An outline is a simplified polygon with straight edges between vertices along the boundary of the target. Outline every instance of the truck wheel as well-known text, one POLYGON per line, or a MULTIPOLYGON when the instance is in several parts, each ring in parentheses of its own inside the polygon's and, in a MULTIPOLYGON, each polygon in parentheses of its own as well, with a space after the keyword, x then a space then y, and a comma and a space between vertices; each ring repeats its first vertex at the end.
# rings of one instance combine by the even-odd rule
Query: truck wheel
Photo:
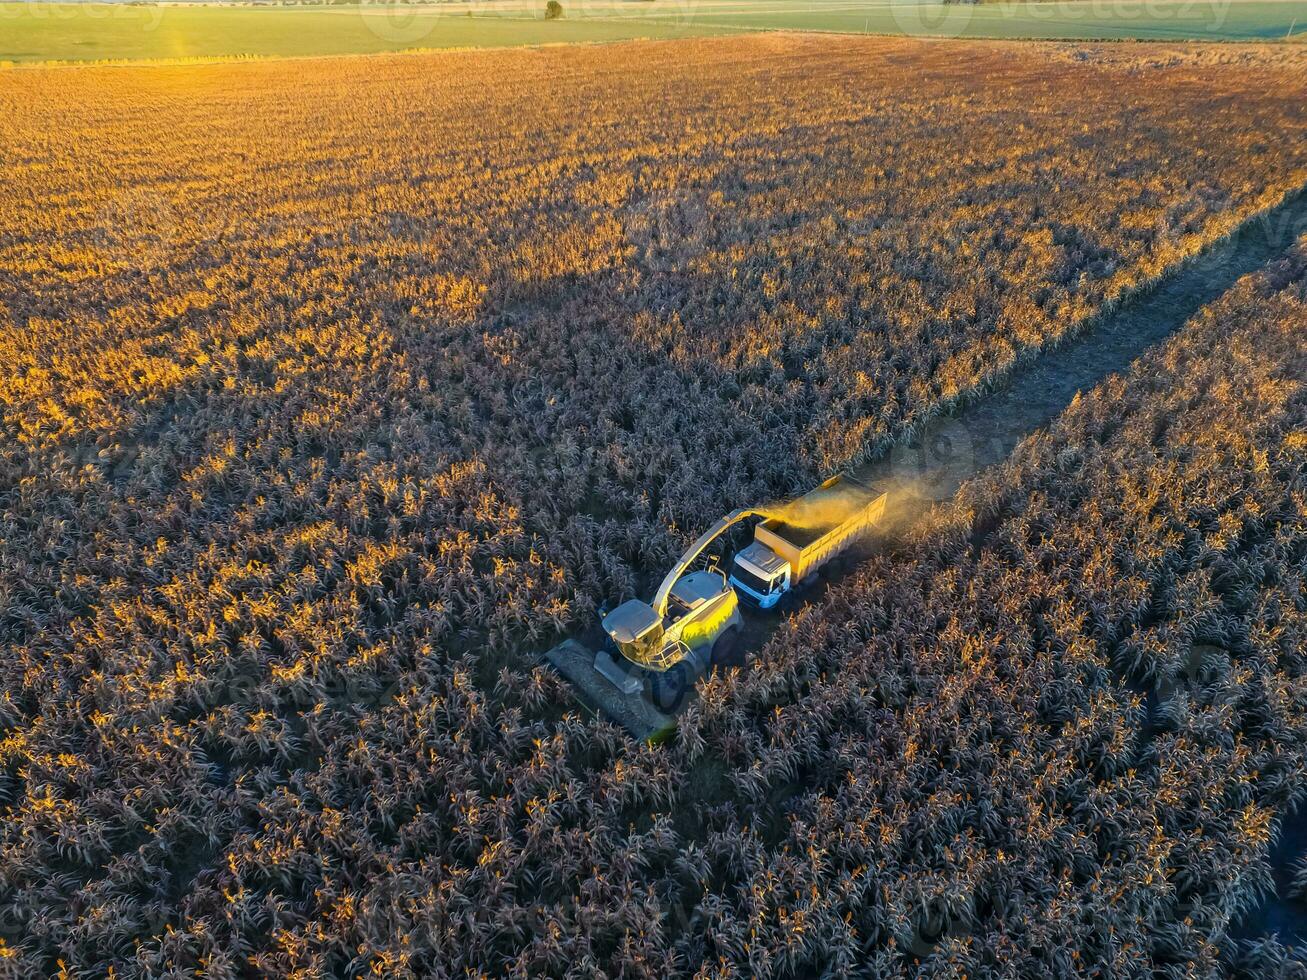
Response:
POLYGON ((713 667, 727 669, 744 666, 744 654, 740 646, 740 631, 738 627, 731 627, 718 638, 713 647, 711 661, 713 667))
POLYGON ((666 714, 674 713, 684 701, 691 687, 690 672, 686 663, 682 662, 676 664, 664 672, 654 675, 651 687, 651 700, 656 708, 666 714))

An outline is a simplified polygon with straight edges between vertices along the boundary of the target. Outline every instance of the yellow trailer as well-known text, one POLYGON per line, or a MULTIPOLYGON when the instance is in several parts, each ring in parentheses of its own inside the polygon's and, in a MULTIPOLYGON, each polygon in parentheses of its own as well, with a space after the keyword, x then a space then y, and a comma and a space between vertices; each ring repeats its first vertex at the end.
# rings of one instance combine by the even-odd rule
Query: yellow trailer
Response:
POLYGON ((754 531, 754 541, 735 556, 730 579, 742 601, 753 607, 767 609, 776 606, 784 597, 866 534, 883 517, 888 495, 849 476, 836 476, 757 524, 754 531))

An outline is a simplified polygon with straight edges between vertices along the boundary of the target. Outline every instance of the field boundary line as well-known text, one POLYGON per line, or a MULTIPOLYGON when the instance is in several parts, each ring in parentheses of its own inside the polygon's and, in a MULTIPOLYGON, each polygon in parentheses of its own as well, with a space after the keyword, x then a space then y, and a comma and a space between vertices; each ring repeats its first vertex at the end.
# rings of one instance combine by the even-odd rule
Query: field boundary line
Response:
MULTIPOLYGON (((418 46, 380 50, 308 54, 235 53, 166 58, 55 59, 24 61, 0 58, 0 73, 23 70, 198 67, 284 61, 311 61, 565 48, 584 48, 638 43, 655 44, 763 35, 895 39, 926 43, 1056 45, 1084 43, 1121 45, 1138 44, 1190 44, 1207 46, 1246 47, 1296 45, 1307 41, 1307 28, 1278 38, 1252 37, 1245 38, 1153 35, 1148 37, 1092 34, 1040 37, 1016 37, 991 34, 951 37, 886 31, 787 26, 772 27, 712 21, 696 27, 690 26, 683 37, 634 36, 597 40, 568 40, 489 45, 418 46)), ((677 23, 676 15, 655 15, 586 17, 575 22, 625 26, 642 23, 665 25, 677 23)), ((500 21, 507 19, 490 15, 473 15, 473 19, 500 21)), ((196 4, 202 7, 217 7, 221 4, 196 4)), ((1059 0, 1026 0, 1053 3, 1059 0)))

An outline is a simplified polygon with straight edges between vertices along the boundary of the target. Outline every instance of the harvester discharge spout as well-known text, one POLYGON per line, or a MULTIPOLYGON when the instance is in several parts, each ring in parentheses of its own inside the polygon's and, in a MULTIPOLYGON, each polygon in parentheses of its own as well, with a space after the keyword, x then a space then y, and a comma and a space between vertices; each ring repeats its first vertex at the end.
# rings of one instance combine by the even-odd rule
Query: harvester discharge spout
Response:
POLYGON ((675 566, 667 573, 655 594, 652 605, 653 610, 661 617, 666 615, 669 599, 676 583, 684 572, 712 542, 734 525, 752 516, 766 517, 766 511, 753 508, 744 508, 733 512, 720 520, 701 535, 682 556, 675 566))

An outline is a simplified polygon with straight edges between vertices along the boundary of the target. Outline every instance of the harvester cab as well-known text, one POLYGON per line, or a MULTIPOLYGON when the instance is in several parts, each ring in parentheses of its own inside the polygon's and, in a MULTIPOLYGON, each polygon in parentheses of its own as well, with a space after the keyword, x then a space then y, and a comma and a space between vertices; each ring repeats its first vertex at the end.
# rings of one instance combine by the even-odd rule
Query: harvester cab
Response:
POLYGON ((647 662, 662 649, 665 630, 663 618, 658 616, 649 604, 632 598, 602 618, 603 628, 618 652, 629 660, 638 663, 647 662))
POLYGON ((725 573, 716 566, 721 557, 711 554, 706 568, 688 571, 714 541, 733 525, 758 512, 746 508, 729 514, 698 538, 666 576, 651 602, 629 599, 603 617, 602 624, 609 641, 609 649, 597 652, 593 668, 626 694, 648 689, 651 701, 661 711, 674 711, 694 682, 716 664, 731 664, 737 636, 743 625, 736 591, 725 573))
POLYGON ((720 569, 704 569, 678 577, 668 592, 661 616, 653 606, 640 600, 627 600, 603 618, 602 624, 612 647, 596 654, 594 668, 620 688, 632 692, 646 688, 654 705, 662 711, 674 710, 698 677, 705 675, 715 662, 721 661, 742 623, 735 591, 720 569))
POLYGON ((676 642, 693 650, 717 638, 720 633, 719 625, 730 622, 735 607, 733 590, 725 575, 719 570, 711 568, 686 574, 677 580, 670 591, 665 611, 661 616, 648 603, 630 599, 602 618, 603 627, 618 652, 629 661, 664 671, 682 658, 676 642))

